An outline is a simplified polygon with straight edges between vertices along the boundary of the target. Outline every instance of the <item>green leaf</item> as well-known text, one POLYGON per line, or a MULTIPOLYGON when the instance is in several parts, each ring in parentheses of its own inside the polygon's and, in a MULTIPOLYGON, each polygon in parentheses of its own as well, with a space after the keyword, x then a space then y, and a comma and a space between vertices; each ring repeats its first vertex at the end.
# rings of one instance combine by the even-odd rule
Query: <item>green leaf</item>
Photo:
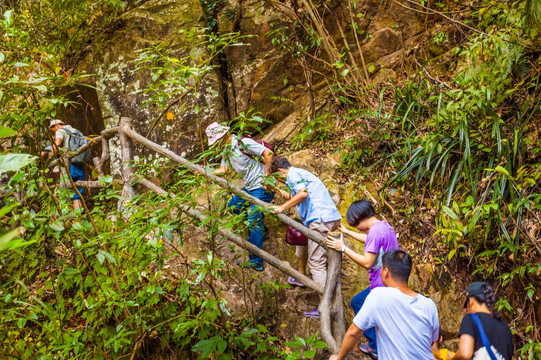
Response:
POLYGON ((16 203, 8 206, 5 206, 0 209, 0 218, 4 217, 5 215, 17 206, 21 204, 20 203, 16 203))
POLYGON ((456 221, 459 221, 459 218, 457 214, 450 208, 444 205, 443 204, 442 209, 449 217, 456 221))
POLYGON ((5 55, 4 54, 0 52, 0 63, 2 63, 4 61, 5 57, 5 55))
POLYGON ((296 336, 296 341, 297 339, 298 343, 303 344, 301 345, 305 346, 307 345, 305 339, 302 338, 298 336, 296 336))
POLYGON ((12 24, 12 16, 13 10, 8 10, 4 13, 3 17, 4 16, 5 21, 8 26, 12 24))
POLYGON ((16 171, 36 161, 37 157, 27 154, 9 154, 5 155, 0 155, 0 173, 11 171, 16 171))
POLYGON ((342 60, 337 61, 334 65, 335 66, 338 68, 342 68, 345 64, 342 60))
POLYGON ((308 350, 304 352, 303 355, 306 358, 311 359, 315 356, 316 352, 315 350, 308 350))
POLYGON ((321 341, 319 341, 315 342, 312 346, 312 348, 316 349, 327 348, 328 346, 325 342, 321 341))
POLYGON ((498 165, 495 169, 495 171, 499 172, 508 176, 510 176, 509 172, 503 167, 498 165))
POLYGON ((209 357, 210 354, 215 351, 217 343, 217 339, 216 338, 213 338, 209 339, 203 340, 199 342, 192 347, 192 351, 195 352, 202 351, 200 357, 204 359, 209 357))
POLYGON ((288 341, 289 342, 285 342, 284 345, 292 348, 299 348, 304 346, 296 342, 288 341))
POLYGON ((101 250, 99 253, 98 251, 97 258, 99 263, 102 264, 103 264, 103 263, 105 259, 105 257, 101 250))
POLYGON ((18 328, 21 329, 24 327, 27 321, 27 319, 25 318, 20 318, 18 321, 18 328))
POLYGON ((25 67, 29 66, 28 64, 21 62, 17 62, 13 65, 16 67, 25 67))
POLYGON ((115 259, 110 253, 103 250, 100 250, 97 255, 98 259, 98 261, 102 264, 106 257, 108 261, 112 263, 115 263, 116 261, 115 259))
POLYGON ((77 269, 72 268, 68 268, 64 271, 64 275, 65 274, 69 276, 77 275, 81 273, 81 271, 77 269))
POLYGON ((227 347, 227 342, 222 340, 218 342, 217 347, 218 351, 222 353, 224 352, 227 347))
MULTIPOLYGON (((6 127, 0 126, 0 138, 4 138, 9 137, 16 135, 16 133, 13 129, 6 127)), ((0 100, 2 94, 0 90, 0 100)))
POLYGON ((36 85, 33 87, 44 92, 47 92, 47 87, 43 85, 36 85))
POLYGON ((48 226, 52 227, 50 228, 56 231, 63 231, 65 229, 61 220, 57 220, 55 221, 48 226))
POLYGON ((341 76, 345 76, 344 77, 348 75, 349 73, 349 69, 345 69, 341 72, 341 76))
POLYGON ((375 66, 372 64, 371 63, 368 67, 368 71, 371 73, 373 73, 375 70, 375 66))
POLYGON ((19 236, 19 230, 13 230, 9 232, 0 236, 0 253, 4 251, 11 250, 15 250, 15 249, 24 247, 36 242, 36 240, 28 241, 26 242, 19 238, 15 239, 19 236))
POLYGON ((250 328, 252 329, 249 329, 242 333, 243 336, 248 336, 254 334, 258 332, 258 330, 254 328, 250 328))

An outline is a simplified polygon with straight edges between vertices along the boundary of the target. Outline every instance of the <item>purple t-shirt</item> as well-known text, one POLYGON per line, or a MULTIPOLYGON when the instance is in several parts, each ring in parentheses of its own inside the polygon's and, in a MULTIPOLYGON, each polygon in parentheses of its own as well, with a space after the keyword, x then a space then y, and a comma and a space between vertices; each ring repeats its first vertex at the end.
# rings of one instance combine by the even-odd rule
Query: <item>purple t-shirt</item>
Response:
POLYGON ((386 251, 394 249, 399 249, 398 243, 394 229, 385 221, 379 221, 374 223, 367 234, 367 238, 365 242, 364 251, 365 253, 369 252, 377 254, 377 258, 373 266, 369 270, 370 289, 373 289, 377 287, 384 287, 381 277, 382 256, 386 251))

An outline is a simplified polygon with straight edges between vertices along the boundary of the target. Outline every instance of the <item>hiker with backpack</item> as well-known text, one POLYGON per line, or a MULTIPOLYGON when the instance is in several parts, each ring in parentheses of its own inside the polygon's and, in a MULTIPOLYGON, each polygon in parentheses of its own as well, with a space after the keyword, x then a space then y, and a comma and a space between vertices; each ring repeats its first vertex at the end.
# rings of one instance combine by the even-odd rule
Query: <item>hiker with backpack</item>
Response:
MULTIPOLYGON (((287 201, 281 205, 269 205, 270 210, 275 213, 281 213, 295 206, 304 225, 326 237, 328 233, 337 229, 342 218, 333 201, 328 190, 321 180, 309 171, 291 166, 287 158, 280 156, 274 156, 270 167, 271 173, 279 173, 278 179, 286 185, 289 191, 279 189, 281 194, 287 201)), ((313 240, 308 239, 307 246, 296 246, 296 254, 300 264, 306 264, 306 259, 313 279, 316 283, 324 287, 326 282, 327 268, 327 261, 326 250, 313 240)), ((319 318, 318 306, 314 310, 304 311, 304 317, 319 318)), ((287 280, 289 284, 298 286, 303 284, 291 277, 287 280)))
MULTIPOLYGON (((269 174, 270 162, 274 153, 269 143, 254 140, 250 137, 240 137, 229 132, 230 127, 213 122, 205 130, 208 140, 208 145, 217 147, 224 150, 220 167, 214 171, 215 175, 225 174, 231 166, 243 178, 245 183, 242 190, 265 202, 270 202, 274 197, 274 192, 267 190, 263 185, 263 178, 269 174)), ((235 214, 246 213, 249 223, 249 236, 247 240, 252 244, 262 249, 264 235, 264 214, 256 209, 254 205, 236 195, 229 200, 227 205, 235 214)), ((238 261, 237 265, 253 269, 257 271, 263 271, 263 260, 251 253, 248 262, 238 261)))
POLYGON ((488 284, 484 282, 473 282, 468 288, 464 307, 467 311, 466 315, 463 319, 459 332, 459 344, 458 349, 454 356, 449 360, 464 360, 468 359, 481 360, 511 360, 513 356, 514 350, 512 339, 512 334, 507 324, 503 321, 501 313, 495 310, 496 299, 494 295, 494 289, 488 284))
MULTIPOLYGON (((63 120, 54 119, 50 121, 49 128, 54 136, 54 143, 48 157, 50 157, 59 152, 58 150, 64 150, 75 151, 88 142, 85 136, 78 130, 69 125, 64 124, 63 120)), ((83 153, 71 158, 70 171, 70 176, 74 182, 85 180, 85 162, 88 162, 90 157, 90 148, 83 153)), ((78 193, 77 193, 72 197, 74 210, 82 207, 81 199, 78 193)), ((83 188, 78 188, 79 193, 83 193, 83 188)))

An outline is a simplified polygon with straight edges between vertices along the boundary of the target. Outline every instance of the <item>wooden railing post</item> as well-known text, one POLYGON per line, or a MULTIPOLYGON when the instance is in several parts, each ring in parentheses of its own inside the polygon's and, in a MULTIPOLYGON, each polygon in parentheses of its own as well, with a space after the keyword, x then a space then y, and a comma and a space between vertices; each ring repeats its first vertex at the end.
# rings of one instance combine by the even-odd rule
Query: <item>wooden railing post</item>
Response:
POLYGON ((321 325, 321 335, 329 347, 332 353, 339 353, 341 343, 345 334, 346 326, 344 315, 344 311, 341 282, 342 257, 342 253, 327 247, 327 274, 325 288, 319 309, 321 325))
POLYGON ((121 148, 121 162, 122 179, 123 185, 121 198, 118 203, 118 208, 119 212, 124 212, 126 209, 126 202, 130 200, 134 194, 134 190, 131 184, 132 180, 133 171, 130 165, 133 158, 133 148, 132 141, 126 134, 123 129, 131 129, 131 118, 126 117, 122 117, 120 121, 119 137, 121 148))

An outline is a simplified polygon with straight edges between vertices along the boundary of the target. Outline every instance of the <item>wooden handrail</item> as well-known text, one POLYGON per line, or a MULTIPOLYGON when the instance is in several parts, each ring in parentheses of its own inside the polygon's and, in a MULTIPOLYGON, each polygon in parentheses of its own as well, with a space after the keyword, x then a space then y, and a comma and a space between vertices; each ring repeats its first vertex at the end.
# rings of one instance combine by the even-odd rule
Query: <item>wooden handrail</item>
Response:
MULTIPOLYGON (((321 336, 334 354, 339 351, 341 342, 345 334, 346 324, 344 316, 343 301, 341 285, 341 274, 342 254, 327 247, 325 237, 283 214, 276 214, 282 222, 294 228, 314 241, 327 250, 327 270, 326 285, 323 290, 323 294, 319 309, 321 329, 321 336)), ((253 196, 231 184, 224 179, 206 171, 204 167, 193 163, 181 156, 149 140, 131 129, 129 121, 121 121, 121 128, 120 133, 161 154, 187 168, 204 176, 242 198, 247 200, 256 205, 266 207, 271 205, 253 196)), ((256 255, 262 257, 267 253, 240 238, 238 244, 244 244, 245 248, 256 255)), ((268 262, 283 271, 278 265, 282 264, 278 259, 276 263, 272 260, 268 262)), ((297 279, 308 286, 307 277, 297 279)), ((189 213, 196 210, 188 208, 184 210, 189 213)))
MULTIPOLYGON (((291 267, 288 262, 281 261, 228 230, 224 229, 219 230, 220 234, 239 246, 264 260, 271 265, 283 272, 294 277, 308 287, 323 295, 319 308, 321 327, 321 336, 333 353, 337 353, 346 328, 344 313, 341 282, 342 253, 326 247, 326 238, 319 233, 312 230, 282 213, 276 215, 284 223, 294 228, 314 241, 327 250, 328 268, 325 288, 291 267)), ((122 174, 123 194, 122 199, 119 203, 119 210, 123 211, 123 204, 133 195, 132 181, 134 180, 131 169, 127 166, 132 157, 130 138, 179 164, 205 177, 236 195, 254 204, 265 208, 270 204, 259 199, 236 187, 225 179, 208 172, 204 167, 193 163, 186 159, 135 132, 131 127, 131 119, 122 117, 120 126, 102 131, 102 136, 95 138, 96 142, 113 136, 117 132, 121 140, 122 150, 122 174)), ((146 179, 137 179, 141 184, 163 196, 174 196, 146 179)), ((208 218, 191 207, 184 205, 178 206, 190 216, 203 221, 208 218)), ((95 143, 89 142, 68 157, 70 158, 83 152, 95 143)), ((77 182, 77 186, 82 185, 101 187, 99 182, 77 182)))
MULTIPOLYGON (((264 251, 228 230, 220 228, 219 233, 242 248, 261 258, 276 268, 289 275, 294 277, 310 288, 321 294, 324 292, 324 288, 305 275, 302 274, 290 266, 288 262, 282 261, 264 251)), ((174 194, 170 193, 146 179, 138 179, 139 183, 165 197, 170 196, 174 198, 174 194)), ((200 212, 185 205, 178 205, 181 209, 192 217, 197 218, 200 222, 205 222, 207 218, 202 214, 200 212)), ((211 226, 209 223, 207 227, 211 226)))
MULTIPOLYGON (((191 162, 185 158, 147 139, 133 130, 128 126, 122 126, 121 130, 129 137, 138 142, 161 154, 187 168, 204 176, 242 198, 248 200, 253 204, 265 207, 272 205, 259 199, 229 183, 228 181, 211 173, 207 173, 205 168, 191 162)), ((299 222, 292 219, 284 214, 276 214, 282 222, 296 229, 300 232, 316 242, 325 249, 327 248, 326 242, 326 238, 320 234, 308 228, 299 222)))

